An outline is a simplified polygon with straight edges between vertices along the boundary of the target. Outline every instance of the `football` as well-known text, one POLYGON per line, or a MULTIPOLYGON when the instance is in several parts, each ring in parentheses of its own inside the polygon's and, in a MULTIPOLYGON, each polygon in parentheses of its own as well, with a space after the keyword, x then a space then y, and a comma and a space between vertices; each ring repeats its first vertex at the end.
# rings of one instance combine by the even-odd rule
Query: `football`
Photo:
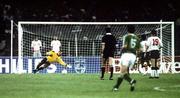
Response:
POLYGON ((61 73, 63 74, 67 74, 67 70, 65 69, 63 69, 61 73))

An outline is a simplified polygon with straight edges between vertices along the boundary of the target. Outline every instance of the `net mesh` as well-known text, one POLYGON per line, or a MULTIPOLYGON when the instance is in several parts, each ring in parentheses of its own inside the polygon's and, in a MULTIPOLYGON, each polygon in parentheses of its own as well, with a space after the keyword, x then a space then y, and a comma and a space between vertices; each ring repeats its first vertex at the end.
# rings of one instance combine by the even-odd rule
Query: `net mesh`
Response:
MULTIPOLYGON (((96 73, 100 71, 101 59, 100 61, 101 39, 105 33, 105 27, 106 29, 108 25, 109 27, 110 25, 112 34, 116 36, 117 42, 115 56, 119 56, 120 52, 119 51, 121 47, 122 43, 122 36, 126 34, 127 32, 127 25, 132 25, 130 24, 112 24, 114 23, 108 24, 110 23, 104 24, 60 24, 62 23, 56 24, 31 24, 25 23, 27 24, 21 24, 22 30, 23 30, 22 41, 22 47, 21 45, 22 51, 22 57, 26 57, 31 58, 33 54, 31 48, 31 43, 33 39, 37 38, 42 41, 42 45, 41 52, 43 57, 47 51, 51 50, 51 41, 53 40, 54 36, 58 37, 62 45, 63 46, 59 49, 63 52, 63 60, 73 65, 74 66, 78 66, 80 71, 79 72, 83 71, 83 68, 86 67, 86 68, 85 72, 89 73, 96 73)), ((164 47, 162 51, 162 55, 167 58, 169 56, 168 61, 172 61, 170 56, 172 55, 171 48, 172 47, 171 36, 172 32, 171 31, 171 24, 163 24, 162 27, 162 39, 163 45, 164 47)), ((160 28, 160 24, 135 24, 136 31, 135 33, 139 35, 149 32, 153 29, 161 30, 160 28)), ((71 72, 75 72, 77 71, 73 71, 77 68, 73 67, 74 68, 68 71, 71 72)), ((62 67, 60 67, 59 70, 62 70, 62 67)), ((160 33, 158 33, 159 35, 160 37, 160 33)), ((23 62, 26 63, 28 62, 23 62)))
POLYGON ((163 44, 162 53, 163 61, 166 62, 171 62, 172 61, 171 57, 172 59, 172 51, 175 51, 173 50, 172 49, 172 40, 171 36, 172 38, 172 33, 170 33, 172 29, 171 25, 166 25, 168 24, 165 25, 164 23, 162 30, 163 34, 162 35, 162 39, 161 37, 163 44))
MULTIPOLYGON (((65 25, 60 24, 56 25, 50 24, 24 24, 22 25, 23 31, 23 56, 32 56, 31 50, 31 46, 30 44, 33 39, 37 38, 42 41, 42 53, 44 56, 44 52, 51 49, 50 44, 53 39, 54 36, 57 36, 60 41, 61 41, 62 45, 62 50, 64 54, 64 55, 68 55, 75 56, 76 53, 75 52, 79 53, 78 54, 78 56, 90 56, 94 55, 98 56, 100 52, 99 53, 100 47, 101 39, 105 33, 105 28, 111 24, 103 25, 65 25), (77 46, 78 50, 76 52, 75 46, 75 37, 77 34, 77 46)), ((127 33, 127 29, 126 26, 128 25, 113 25, 112 23, 111 28, 112 34, 114 34, 116 36, 117 40, 121 40, 122 36, 127 33)), ((159 25, 146 25, 142 24, 144 25, 136 25, 136 34, 140 34, 146 32, 144 31, 149 31, 153 29, 155 29, 159 27, 159 25)))

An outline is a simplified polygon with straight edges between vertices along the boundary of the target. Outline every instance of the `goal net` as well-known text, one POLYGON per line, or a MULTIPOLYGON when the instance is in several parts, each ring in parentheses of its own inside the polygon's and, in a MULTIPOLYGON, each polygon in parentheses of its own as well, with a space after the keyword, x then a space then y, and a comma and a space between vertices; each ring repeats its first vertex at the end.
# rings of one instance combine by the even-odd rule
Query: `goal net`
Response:
MULTIPOLYGON (((174 22, 18 22, 18 51, 19 51, 18 56, 18 66, 20 71, 26 73, 31 73, 35 67, 45 55, 47 51, 51 50, 51 42, 56 36, 61 43, 60 51, 61 50, 63 54, 62 59, 73 66, 72 68, 68 68, 68 72, 73 73, 97 73, 100 71, 101 61, 100 51, 101 49, 101 39, 105 32, 105 28, 110 25, 112 34, 116 36, 117 42, 115 56, 119 57, 120 53, 120 49, 122 44, 122 36, 127 33, 127 25, 135 25, 136 31, 135 33, 139 35, 144 34, 148 34, 152 29, 156 29, 158 31, 158 35, 162 40, 164 46, 161 52, 161 62, 169 62, 174 63, 174 22), (42 57, 33 57, 33 52, 31 46, 32 41, 37 38, 42 42, 41 51, 42 57)), ((64 67, 58 64, 50 64, 52 65, 48 68, 39 73, 60 73, 64 67)), ((118 64, 115 58, 114 65, 118 65, 118 64)))

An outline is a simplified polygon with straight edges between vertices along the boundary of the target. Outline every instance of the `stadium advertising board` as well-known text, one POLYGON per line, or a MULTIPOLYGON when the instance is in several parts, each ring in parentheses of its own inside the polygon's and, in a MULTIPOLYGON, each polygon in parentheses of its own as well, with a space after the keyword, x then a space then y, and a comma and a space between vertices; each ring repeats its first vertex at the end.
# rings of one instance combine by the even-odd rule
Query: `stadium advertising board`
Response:
MULTIPOLYGON (((98 57, 77 57, 79 58, 73 57, 63 57, 64 61, 67 62, 71 65, 72 65, 72 68, 67 68, 68 73, 99 73, 100 71, 100 58, 98 57)), ((12 63, 11 62, 10 57, 0 57, 0 73, 32 73, 32 69, 34 69, 41 60, 42 58, 37 59, 26 57, 23 60, 23 66, 18 66, 18 58, 16 57, 13 58, 12 63)), ((175 64, 166 63, 162 63, 159 71, 161 72, 159 73, 180 73, 180 62, 175 62, 175 64)), ((56 63, 55 64, 51 64, 48 68, 41 71, 38 73, 61 73, 61 72, 64 68, 64 67, 56 63)), ((115 73, 120 73, 120 58, 115 58, 113 61, 113 65, 115 69, 114 72, 115 73)), ((134 69, 129 71, 132 73, 138 73, 140 72, 136 69, 134 69)), ((139 69, 141 70, 140 66, 139 69)))
MULTIPOLYGON (((68 73, 98 73, 100 70, 100 61, 99 57, 78 57, 80 58, 72 57, 63 57, 64 61, 73 66, 72 68, 67 68, 68 73)), ((19 73, 17 72, 24 73, 32 73, 32 69, 34 69, 42 59, 43 58, 40 58, 36 59, 27 57, 23 58, 23 66, 18 66, 18 58, 16 57, 14 57, 12 61, 12 65, 11 66, 11 61, 9 57, 0 57, 0 73, 19 73)), ((64 68, 64 67, 56 63, 55 64, 51 64, 48 68, 41 71, 38 73, 61 73, 61 72, 64 68)))

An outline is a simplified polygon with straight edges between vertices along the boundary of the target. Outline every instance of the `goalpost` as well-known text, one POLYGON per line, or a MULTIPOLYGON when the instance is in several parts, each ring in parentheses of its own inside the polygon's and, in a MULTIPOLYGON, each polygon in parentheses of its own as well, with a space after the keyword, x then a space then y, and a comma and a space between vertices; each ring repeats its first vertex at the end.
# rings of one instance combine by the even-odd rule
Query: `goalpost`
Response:
MULTIPOLYGON (((135 33, 139 35, 144 34, 148 34, 152 29, 156 29, 158 31, 158 35, 162 40, 164 46, 161 51, 161 64, 164 62, 169 62, 170 65, 174 64, 174 22, 161 22, 163 21, 157 22, 37 22, 19 21, 18 24, 18 63, 17 63, 19 71, 23 73, 31 73, 33 69, 42 58, 33 58, 31 48, 31 41, 36 37, 42 41, 42 45, 41 50, 42 56, 45 56, 45 53, 51 49, 50 44, 54 36, 58 37, 58 40, 60 40, 62 45, 61 50, 63 53, 63 60, 68 63, 74 66, 72 67, 74 68, 68 69, 68 72, 75 73, 97 73, 100 71, 101 61, 100 53, 101 45, 101 39, 105 32, 105 28, 110 25, 112 33, 116 36, 117 42, 115 56, 119 57, 119 51, 121 47, 122 43, 122 36, 127 33, 127 25, 135 25, 136 31, 135 33)), ((45 72, 52 73, 59 73, 64 68, 61 66, 57 66, 51 65, 51 67, 46 70, 43 70, 42 73, 47 73, 45 72)))

